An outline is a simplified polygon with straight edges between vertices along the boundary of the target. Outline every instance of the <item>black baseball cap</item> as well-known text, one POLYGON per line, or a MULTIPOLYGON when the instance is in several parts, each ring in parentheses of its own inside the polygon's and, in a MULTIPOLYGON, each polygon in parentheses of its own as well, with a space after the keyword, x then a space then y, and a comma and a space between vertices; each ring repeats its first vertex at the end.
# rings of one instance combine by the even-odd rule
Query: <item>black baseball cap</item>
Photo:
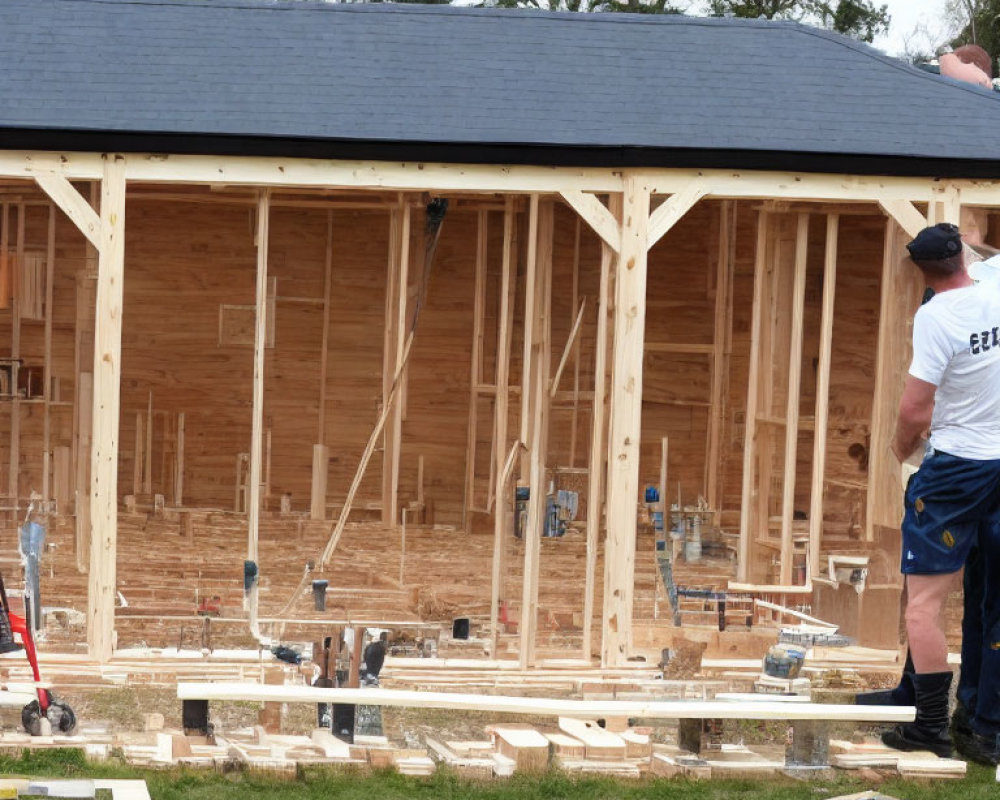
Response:
POLYGON ((906 246, 911 258, 918 261, 940 261, 956 255, 962 251, 961 235, 958 227, 950 223, 940 223, 925 228, 910 242, 906 246))

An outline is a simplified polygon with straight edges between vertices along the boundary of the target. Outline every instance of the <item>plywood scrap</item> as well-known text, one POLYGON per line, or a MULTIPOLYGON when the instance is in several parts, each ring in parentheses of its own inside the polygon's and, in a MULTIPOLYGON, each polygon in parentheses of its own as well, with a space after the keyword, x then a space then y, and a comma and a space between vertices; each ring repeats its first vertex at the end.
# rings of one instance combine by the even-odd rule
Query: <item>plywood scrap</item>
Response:
POLYGON ((510 725, 508 726, 492 726, 488 729, 494 740, 497 752, 514 760, 517 771, 543 771, 548 767, 549 747, 549 740, 532 727, 525 725, 510 725))
MULTIPOLYGON (((486 755, 471 756, 458 754, 452 748, 433 739, 426 738, 425 743, 432 755, 462 777, 470 779, 484 779, 491 778, 494 773, 494 761, 489 756, 489 750, 486 755)), ((492 744, 486 743, 486 746, 491 748, 492 744)))

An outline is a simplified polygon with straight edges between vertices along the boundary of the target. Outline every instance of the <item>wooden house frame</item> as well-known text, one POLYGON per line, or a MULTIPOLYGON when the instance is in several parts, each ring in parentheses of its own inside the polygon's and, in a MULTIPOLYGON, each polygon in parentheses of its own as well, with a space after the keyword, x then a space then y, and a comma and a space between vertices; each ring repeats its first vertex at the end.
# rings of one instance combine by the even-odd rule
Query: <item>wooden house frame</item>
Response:
MULTIPOLYGON (((341 474, 351 478, 318 565, 321 571, 335 551, 375 449, 381 450, 377 511, 386 530, 398 530, 407 510, 424 506, 424 460, 416 460, 415 505, 400 498, 407 406, 414 387, 408 356, 421 337, 415 322, 428 251, 415 244, 431 197, 463 201, 469 257, 462 267, 471 322, 470 360, 447 368, 466 415, 457 427, 467 444, 447 490, 450 519, 463 530, 493 531, 488 614, 495 655, 502 607, 519 603, 519 664, 535 664, 545 500, 553 467, 553 401, 568 401, 573 421, 561 424, 570 467, 585 476, 586 536, 580 655, 619 667, 632 655, 638 507, 643 484, 655 484, 668 508, 666 432, 665 414, 650 425, 652 382, 662 407, 698 408, 698 443, 669 456, 726 529, 737 532, 735 589, 783 599, 822 594, 824 542, 824 520, 844 486, 863 507, 854 522, 856 549, 893 559, 900 475, 888 449, 909 349, 908 325, 919 294, 918 278, 902 257, 905 240, 929 223, 1000 208, 1000 157, 978 162, 967 148, 941 154, 885 153, 825 154, 703 150, 678 156, 661 148, 618 157, 551 152, 466 149, 449 162, 446 143, 401 143, 357 159, 317 157, 305 145, 263 146, 185 144, 186 131, 159 140, 161 151, 95 131, 65 131, 32 150, 27 128, 0 138, 0 254, 25 264, 25 207, 49 206, 43 290, 44 317, 43 432, 29 483, 23 480, 22 397, 14 386, 10 400, 7 500, 15 520, 36 483, 46 510, 68 515, 72 491, 79 493, 74 506, 78 566, 88 573, 88 643, 91 656, 105 662, 114 652, 118 517, 128 495, 152 495, 154 409, 123 412, 123 327, 130 281, 129 247, 162 248, 149 221, 133 239, 134 202, 166 207, 177 201, 225 206, 251 218, 239 247, 255 256, 253 303, 218 304, 219 345, 233 325, 252 354, 249 445, 219 482, 247 521, 246 560, 257 562, 263 488, 270 485, 271 439, 265 420, 267 354, 277 302, 268 247, 276 207, 311 209, 327 216, 311 222, 319 258, 310 279, 324 291, 306 303, 323 321, 317 361, 317 434, 299 447, 309 465, 286 468, 310 498, 298 510, 329 521, 330 410, 337 397, 330 363, 332 216, 337 209, 372 209, 388 222, 386 278, 372 283, 382 310, 378 409, 360 424, 360 465, 341 474), (861 313, 855 300, 841 304, 838 277, 847 220, 863 220, 867 257, 881 265, 864 303, 868 338, 855 343, 870 359, 849 418, 864 453, 858 476, 832 475, 830 397, 835 383, 835 321, 861 313), (72 419, 62 421, 77 456, 54 440, 53 271, 57 251, 70 235, 93 277, 93 289, 77 290, 72 419), (653 254, 657 246, 705 254, 703 307, 684 311, 669 273, 682 259, 653 254), (515 482, 528 489, 520 599, 506 589, 515 482), (705 337, 660 338, 667 317, 700 314, 705 337), (554 251, 573 278, 570 292, 554 282, 554 251), (706 397, 680 400, 669 383, 695 385, 706 397), (569 300, 555 339, 553 303, 569 300), (77 230, 56 235, 57 208, 77 230), (679 226, 701 211, 708 215, 682 237, 679 226), (126 458, 121 433, 126 424, 136 443, 126 458), (733 348, 735 319, 746 321, 739 348, 733 348), (802 413, 807 381, 813 413, 802 413), (743 265, 741 289, 733 281, 738 259, 743 265), (592 634, 601 594, 599 641, 592 634), (579 290, 584 271, 593 290, 579 290)), ((183 467, 194 429, 182 406, 168 406, 164 434, 173 448, 160 473, 174 507, 183 508, 193 480, 183 467)), ((14 291, 10 360, 19 359, 20 317, 36 318, 14 291)), ((251 596, 249 623, 257 629, 257 596, 251 596)), ((981 122, 994 123, 997 112, 983 105, 981 122)), ((314 408, 304 402, 284 409, 291 415, 314 408)), ((967 91, 941 84, 942 98, 967 91)), ((163 365, 160 384, 172 385, 163 365)))

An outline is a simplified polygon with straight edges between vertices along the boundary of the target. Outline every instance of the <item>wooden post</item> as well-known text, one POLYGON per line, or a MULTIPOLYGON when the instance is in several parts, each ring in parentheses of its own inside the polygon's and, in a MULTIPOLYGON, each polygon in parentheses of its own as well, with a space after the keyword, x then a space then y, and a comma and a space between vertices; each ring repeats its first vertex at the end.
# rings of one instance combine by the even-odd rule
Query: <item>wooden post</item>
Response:
POLYGON ((506 542, 513 532, 507 524, 507 511, 509 504, 506 476, 503 469, 508 437, 508 394, 509 368, 516 276, 514 265, 516 254, 514 197, 508 197, 505 202, 503 243, 496 352, 496 389, 494 409, 494 435, 496 463, 493 472, 495 481, 494 496, 494 543, 492 567, 490 627, 492 657, 497 658, 499 626, 498 619, 500 603, 505 600, 503 586, 506 563, 506 542))
POLYGON ((604 626, 602 661, 603 666, 621 666, 626 662, 631 644, 631 621, 634 587, 634 566, 638 500, 647 261, 650 189, 641 176, 627 171, 624 178, 622 238, 617 267, 614 313, 614 332, 607 489, 607 531, 605 555, 604 626))
POLYGON ((125 182, 125 157, 118 155, 105 156, 104 173, 101 188, 101 244, 99 250, 95 326, 92 453, 91 460, 91 519, 92 527, 88 600, 88 642, 90 657, 101 662, 109 661, 114 647, 114 608, 116 593, 117 522, 117 479, 120 403, 122 309, 124 269, 125 182))
POLYGON ((263 419, 265 352, 267 336, 268 260, 269 241, 270 189, 262 189, 258 195, 256 240, 257 260, 256 264, 255 323, 252 421, 249 466, 249 484, 246 499, 246 509, 248 517, 248 536, 247 559, 257 563, 264 430, 263 419))
POLYGON ((738 580, 746 583, 749 579, 750 555, 756 521, 753 509, 756 494, 754 485, 757 430, 757 417, 759 401, 759 376, 761 353, 761 332, 763 325, 763 308, 767 275, 768 235, 770 224, 770 213, 761 209, 758 213, 758 224, 754 273, 754 289, 750 343, 747 398, 745 412, 740 536, 737 569, 738 580))
POLYGON ((791 322, 786 406, 783 491, 782 506, 780 584, 787 586, 792 584, 793 564, 793 523, 800 409, 801 364, 804 327, 804 305, 808 249, 809 213, 799 213, 797 219, 797 227, 791 322))
POLYGON ((537 622, 538 585, 541 539, 545 522, 547 503, 546 480, 546 456, 548 435, 549 397, 548 391, 551 350, 551 289, 554 206, 550 200, 539 207, 537 233, 537 268, 535 285, 526 287, 526 291, 535 294, 533 321, 526 323, 525 336, 530 340, 532 349, 531 392, 531 428, 529 480, 530 495, 524 541, 525 548, 520 625, 520 666, 526 668, 534 665, 537 622))
POLYGON ((482 367, 484 336, 484 324, 487 260, 487 211, 481 210, 478 214, 477 239, 473 307, 473 340, 471 349, 469 411, 467 425, 466 467, 463 506, 463 528, 468 531, 470 510, 475 506, 475 480, 478 427, 478 410, 479 388, 482 382, 482 367))
POLYGON ((311 491, 310 518, 314 520, 324 520, 326 513, 327 478, 329 459, 329 451, 327 446, 320 444, 314 444, 313 449, 312 476, 311 491))
POLYGON ((839 216, 831 213, 827 218, 819 354, 818 359, 815 410, 813 469, 810 503, 809 564, 811 577, 819 574, 824 512, 824 483, 829 400, 830 369, 831 365, 838 248, 839 216))
MULTIPOLYGON (((592 636, 597 555, 602 515, 607 456, 605 423, 606 417, 606 391, 608 360, 608 329, 610 301, 611 273, 616 264, 616 254, 610 246, 602 242, 598 305, 595 341, 595 359, 588 480, 586 533, 587 537, 583 615, 583 658, 590 661, 593 649, 592 636)), ((620 221, 622 213, 622 200, 620 195, 614 193, 609 199, 609 208, 615 219, 620 221)))
MULTIPOLYGON (((580 359, 580 347, 579 340, 575 339, 572 351, 573 365, 573 402, 571 419, 568 463, 570 467, 576 467, 576 457, 579 421, 580 359)), ((579 307, 579 279, 582 220, 578 215, 575 221, 571 302, 571 309, 579 307)))

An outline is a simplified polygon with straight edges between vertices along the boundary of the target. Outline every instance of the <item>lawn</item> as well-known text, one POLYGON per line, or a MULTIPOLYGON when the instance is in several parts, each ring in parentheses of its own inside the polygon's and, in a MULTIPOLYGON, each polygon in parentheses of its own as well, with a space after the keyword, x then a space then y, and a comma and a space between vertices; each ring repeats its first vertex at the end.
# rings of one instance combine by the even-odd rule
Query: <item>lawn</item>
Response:
POLYGON ((962 780, 906 781, 889 779, 878 785, 862 782, 847 773, 835 773, 833 778, 802 781, 785 778, 762 781, 702 781, 649 779, 636 781, 573 777, 554 771, 535 776, 520 776, 497 782, 469 782, 442 770, 430 778, 408 778, 392 772, 362 773, 328 769, 309 769, 292 780, 245 773, 221 774, 206 770, 177 769, 141 770, 112 762, 88 763, 80 751, 70 750, 26 751, 18 758, 0 756, 1 774, 41 777, 145 778, 153 800, 256 800, 294 800, 310 798, 329 800, 466 800, 642 800, 661 798, 684 800, 820 800, 834 796, 878 788, 882 793, 906 800, 938 800, 945 797, 966 800, 996 800, 999 791, 994 769, 970 765, 968 775, 962 780))

